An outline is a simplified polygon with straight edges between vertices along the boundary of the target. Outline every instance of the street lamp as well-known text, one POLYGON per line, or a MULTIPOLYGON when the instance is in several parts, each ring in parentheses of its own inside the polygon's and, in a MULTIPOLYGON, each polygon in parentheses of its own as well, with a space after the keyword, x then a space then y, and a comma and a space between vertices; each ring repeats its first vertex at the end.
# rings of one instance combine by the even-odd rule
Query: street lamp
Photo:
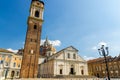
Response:
POLYGON ((110 80, 109 72, 108 67, 106 56, 108 56, 109 53, 108 48, 109 47, 104 47, 104 45, 102 45, 100 49, 98 49, 99 54, 102 56, 104 56, 106 67, 106 69, 108 80, 110 80))

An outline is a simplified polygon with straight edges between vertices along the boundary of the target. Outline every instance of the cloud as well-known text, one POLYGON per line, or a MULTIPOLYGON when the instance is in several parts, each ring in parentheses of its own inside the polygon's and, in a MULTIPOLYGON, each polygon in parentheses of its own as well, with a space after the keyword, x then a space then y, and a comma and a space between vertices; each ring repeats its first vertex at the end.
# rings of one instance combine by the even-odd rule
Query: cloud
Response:
POLYGON ((93 49, 91 50, 97 50, 97 47, 95 46, 91 48, 93 49))
MULTIPOLYGON (((54 46, 60 46, 61 45, 61 41, 59 40, 49 40, 49 43, 53 45, 54 46)), ((44 45, 42 44, 46 41, 45 40, 41 40, 41 45, 44 45)))
POLYGON ((103 42, 99 42, 96 46, 94 46, 90 49, 95 50, 96 50, 102 46, 102 45, 107 46, 109 45, 107 43, 102 41, 103 42))
POLYGON ((105 42, 99 42, 98 45, 99 46, 103 45, 106 46, 107 46, 107 43, 105 42))
POLYGON ((45 41, 46 40, 41 40, 40 45, 43 45, 45 41))
POLYGON ((110 48, 108 49, 109 51, 109 55, 114 56, 118 56, 120 53, 120 45, 119 47, 120 43, 116 42, 111 42, 107 43, 102 41, 103 42, 99 42, 98 45, 97 43, 95 47, 94 45, 91 49, 93 50, 91 51, 98 52, 97 50, 102 47, 100 46, 103 45, 105 45, 103 46, 110 48))
POLYGON ((8 48, 7 50, 12 52, 17 53, 19 51, 17 50, 13 50, 12 48, 8 48))
POLYGON ((88 61, 88 60, 95 59, 94 57, 90 57, 84 56, 84 59, 88 61))
POLYGON ((50 45, 51 44, 54 46, 60 46, 61 45, 61 41, 57 40, 53 41, 50 41, 50 45))

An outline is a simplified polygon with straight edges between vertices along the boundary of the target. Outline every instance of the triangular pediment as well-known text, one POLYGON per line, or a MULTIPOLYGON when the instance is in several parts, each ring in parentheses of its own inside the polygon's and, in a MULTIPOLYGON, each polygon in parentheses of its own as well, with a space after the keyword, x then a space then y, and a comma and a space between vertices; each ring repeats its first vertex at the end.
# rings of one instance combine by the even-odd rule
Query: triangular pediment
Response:
POLYGON ((80 61, 84 61, 82 62, 86 61, 78 54, 78 50, 72 46, 70 46, 61 50, 51 57, 51 59, 54 59, 65 60, 63 59, 67 60, 80 61), (68 59, 67 54, 69 53, 71 56, 72 57, 68 59), (73 60, 73 54, 77 55, 76 56, 75 60, 74 58, 73 60))
POLYGON ((72 46, 70 46, 66 48, 63 50, 73 51, 77 51, 78 53, 78 50, 72 46))

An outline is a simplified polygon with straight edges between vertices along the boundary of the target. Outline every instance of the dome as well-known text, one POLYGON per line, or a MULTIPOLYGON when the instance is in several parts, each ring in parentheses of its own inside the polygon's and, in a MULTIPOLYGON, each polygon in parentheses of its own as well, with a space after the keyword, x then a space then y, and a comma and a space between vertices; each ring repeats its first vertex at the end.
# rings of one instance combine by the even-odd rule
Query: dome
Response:
POLYGON ((56 53, 56 48, 51 44, 50 43, 48 39, 48 37, 46 37, 46 39, 44 43, 40 46, 40 51, 41 55, 43 55, 44 56, 49 54, 50 53, 52 55, 56 53))
POLYGON ((54 53, 56 53, 56 48, 52 46, 51 52, 52 51, 54 53))

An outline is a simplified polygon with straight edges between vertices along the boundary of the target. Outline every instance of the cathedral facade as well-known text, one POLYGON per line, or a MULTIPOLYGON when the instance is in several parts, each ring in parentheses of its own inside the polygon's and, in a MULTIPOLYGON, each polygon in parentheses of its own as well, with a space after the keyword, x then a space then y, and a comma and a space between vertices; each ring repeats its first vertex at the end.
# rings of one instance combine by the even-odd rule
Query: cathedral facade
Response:
POLYGON ((38 77, 46 77, 44 78, 53 77, 68 77, 72 76, 70 77, 80 76, 84 76, 88 75, 87 62, 78 54, 78 50, 72 46, 70 46, 61 50, 57 52, 55 52, 55 48, 51 45, 47 39, 46 40, 44 44, 43 44, 41 48, 43 49, 40 49, 43 54, 39 54, 42 56, 39 59, 39 66, 38 73, 38 77), (45 46, 45 48, 42 47, 45 46))

